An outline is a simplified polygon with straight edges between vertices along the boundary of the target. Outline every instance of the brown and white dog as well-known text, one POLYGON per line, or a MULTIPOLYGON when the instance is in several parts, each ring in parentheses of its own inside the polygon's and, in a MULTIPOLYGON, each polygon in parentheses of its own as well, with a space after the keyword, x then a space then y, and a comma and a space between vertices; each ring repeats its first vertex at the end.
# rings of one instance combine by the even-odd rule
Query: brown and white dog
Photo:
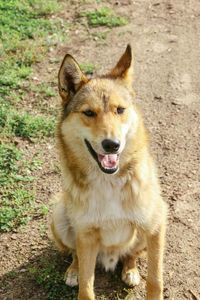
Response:
POLYGON ((60 151, 63 180, 63 192, 54 209, 51 226, 54 239, 61 250, 71 251, 73 258, 73 262, 66 272, 65 277, 66 284, 72 286, 79 285, 78 300, 95 300, 95 295, 93 290, 96 260, 103 264, 106 270, 114 270, 119 260, 123 262, 122 279, 128 286, 139 285, 140 279, 136 264, 137 257, 146 249, 148 261, 147 292, 146 300, 163 300, 163 283, 162 274, 163 254, 166 220, 166 205, 162 200, 155 166, 149 151, 148 137, 140 114, 134 103, 132 55, 131 47, 128 45, 125 52, 110 73, 100 77, 89 79, 84 75, 76 61, 68 53, 64 58, 59 73, 59 92, 62 99, 62 113, 57 132, 60 151))

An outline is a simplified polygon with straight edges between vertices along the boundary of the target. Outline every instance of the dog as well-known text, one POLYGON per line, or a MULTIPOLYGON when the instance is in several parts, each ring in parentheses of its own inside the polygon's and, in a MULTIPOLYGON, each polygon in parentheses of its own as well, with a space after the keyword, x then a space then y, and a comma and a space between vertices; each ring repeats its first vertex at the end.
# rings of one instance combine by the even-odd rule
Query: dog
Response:
POLYGON ((149 139, 140 112, 134 103, 133 76, 133 56, 131 46, 129 45, 114 68, 108 74, 94 78, 87 78, 74 58, 68 53, 64 58, 59 71, 58 78, 59 93, 62 99, 61 115, 57 130, 57 137, 60 154, 63 183, 63 192, 54 207, 51 224, 53 238, 60 249, 71 253, 73 258, 72 264, 67 270, 64 278, 67 285, 72 286, 79 285, 78 300, 95 300, 94 287, 94 273, 96 262, 100 262, 106 270, 114 270, 119 260, 123 261, 122 280, 129 286, 139 285, 140 276, 135 262, 142 252, 146 251, 148 262, 147 284, 146 300, 163 300, 163 286, 162 271, 167 209, 166 204, 162 198, 156 168, 149 150, 149 139))

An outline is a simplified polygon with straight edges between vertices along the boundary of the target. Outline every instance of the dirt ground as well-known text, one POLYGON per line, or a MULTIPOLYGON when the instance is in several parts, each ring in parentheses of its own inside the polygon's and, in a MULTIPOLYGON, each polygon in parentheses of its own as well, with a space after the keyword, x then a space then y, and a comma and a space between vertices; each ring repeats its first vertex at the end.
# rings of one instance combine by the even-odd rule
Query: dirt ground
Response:
MULTIPOLYGON (((158 165, 164 198, 169 206, 169 213, 165 257, 164 279, 165 285, 164 291, 165 299, 176 300, 200 300, 200 171, 200 77, 200 0, 172 0, 139 0, 133 1, 129 0, 113 1, 106 1, 106 5, 112 8, 115 12, 128 18, 130 23, 122 27, 111 28, 104 43, 99 43, 98 38, 88 39, 88 34, 95 32, 103 33, 108 29, 100 27, 85 29, 84 25, 78 23, 67 30, 68 40, 65 44, 57 43, 51 50, 41 63, 36 64, 32 80, 36 77, 41 81, 56 85, 58 68, 65 53, 70 52, 80 63, 89 62, 101 67, 100 74, 112 67, 125 49, 127 43, 131 43, 134 51, 134 58, 136 102, 143 112, 146 124, 150 132, 152 149, 158 165), (55 63, 51 63, 52 58, 56 58, 55 63)), ((20 300, 47 299, 42 288, 37 286, 33 280, 27 275, 27 264, 34 263, 40 258, 48 254, 54 259, 59 259, 63 271, 66 266, 65 258, 59 254, 48 240, 47 235, 47 217, 37 219, 33 218, 26 227, 16 232, 1 234, 1 253, 0 272, 2 283, 0 287, 0 300, 20 300), (15 271, 15 276, 7 278, 5 274, 11 271, 15 271)), ((37 154, 44 163, 40 170, 35 171, 34 176, 38 178, 35 184, 38 202, 48 203, 51 199, 60 189, 60 174, 55 168, 59 163, 54 138, 46 143, 34 144, 24 141, 23 147, 28 148, 29 160, 37 154)), ((112 273, 105 273, 102 269, 97 269, 95 285, 97 299, 117 299, 117 294, 127 287, 112 273)), ((80 4, 77 0, 66 4, 64 10, 55 16, 72 23, 81 5, 89 10, 95 5, 89 2, 80 4)), ((138 288, 134 288, 134 299, 143 299, 145 286, 145 260, 140 260, 139 265, 142 275, 142 281, 138 288)), ((59 105, 59 98, 55 98, 54 106, 59 105)), ((127 293, 122 293, 120 297, 124 297, 127 293)))

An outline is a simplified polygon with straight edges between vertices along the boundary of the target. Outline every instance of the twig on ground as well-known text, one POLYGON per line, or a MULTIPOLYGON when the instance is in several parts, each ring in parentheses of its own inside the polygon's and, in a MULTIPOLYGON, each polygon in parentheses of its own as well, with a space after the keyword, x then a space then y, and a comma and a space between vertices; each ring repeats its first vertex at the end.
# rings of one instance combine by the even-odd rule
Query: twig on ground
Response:
POLYGON ((200 297, 195 293, 197 292, 192 291, 194 290, 189 289, 188 291, 192 296, 194 300, 200 300, 200 297))

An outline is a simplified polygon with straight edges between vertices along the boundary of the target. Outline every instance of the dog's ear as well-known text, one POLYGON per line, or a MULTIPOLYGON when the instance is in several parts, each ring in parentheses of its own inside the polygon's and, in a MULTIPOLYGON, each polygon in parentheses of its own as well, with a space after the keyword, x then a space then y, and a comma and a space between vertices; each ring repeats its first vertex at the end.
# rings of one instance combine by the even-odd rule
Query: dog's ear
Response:
POLYGON ((119 78, 123 79, 127 84, 131 86, 133 81, 133 55, 132 50, 130 45, 128 44, 126 49, 124 53, 116 65, 110 72, 107 76, 114 79, 119 78))
POLYGON ((59 71, 58 78, 58 84, 60 96, 61 96, 64 102, 66 102, 67 101, 69 97, 68 96, 75 94, 83 84, 84 84, 89 81, 88 80, 81 70, 78 64, 75 60, 71 55, 67 54, 64 58, 59 71))

